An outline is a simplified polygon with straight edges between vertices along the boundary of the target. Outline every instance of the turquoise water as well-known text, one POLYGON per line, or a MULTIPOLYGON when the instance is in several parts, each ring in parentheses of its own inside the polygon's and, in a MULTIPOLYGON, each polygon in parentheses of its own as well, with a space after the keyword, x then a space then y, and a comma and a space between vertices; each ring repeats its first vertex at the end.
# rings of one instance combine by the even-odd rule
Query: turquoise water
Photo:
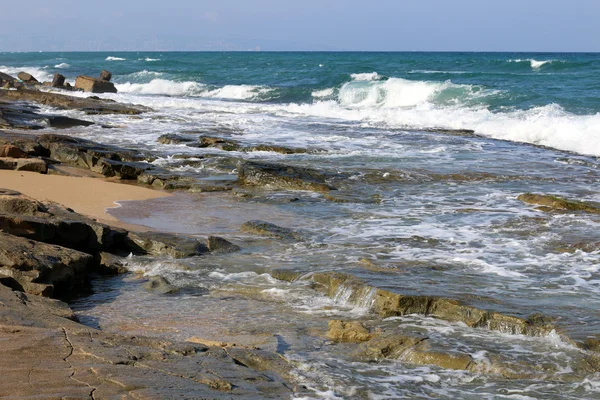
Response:
POLYGON ((286 356, 296 362, 298 375, 315 398, 448 398, 575 399, 600 397, 600 375, 581 366, 589 355, 555 333, 539 339, 488 331, 419 316, 380 320, 366 308, 350 302, 345 291, 332 300, 315 291, 308 278, 314 272, 336 270, 356 275, 371 285, 404 294, 438 295, 460 300, 477 307, 525 318, 534 313, 548 314, 571 339, 582 340, 600 333, 600 257, 600 220, 597 215, 541 212, 515 199, 524 192, 548 193, 600 203, 600 103, 599 54, 425 53, 0 53, 0 71, 14 73, 24 69, 43 81, 59 70, 71 81, 80 73, 95 75, 103 68, 111 70, 119 93, 104 97, 149 106, 154 110, 137 117, 101 115, 92 116, 72 111, 46 110, 93 120, 99 125, 63 131, 70 135, 151 151, 158 157, 153 163, 198 180, 236 180, 236 159, 258 160, 315 168, 333 176, 343 202, 332 202, 318 194, 303 192, 260 192, 244 199, 228 194, 185 194, 140 204, 126 204, 112 213, 127 221, 200 237, 219 233, 245 249, 239 254, 178 261, 132 257, 129 267, 142 275, 98 282, 99 293, 74 305, 81 319, 111 330, 136 334, 163 334, 181 339, 196 336, 249 343, 275 349, 274 332, 286 345, 286 356), (480 361, 502 359, 512 365, 543 366, 543 376, 509 379, 493 374, 450 370, 398 361, 365 364, 351 358, 352 349, 323 339, 329 319, 359 319, 388 330, 427 335, 442 350, 466 354, 480 361), (284 155, 270 152, 233 152, 157 143, 156 138, 165 133, 185 134, 193 130, 240 141, 241 145, 274 144, 311 149, 309 153, 284 155), (254 218, 302 230, 309 239, 298 243, 265 241, 239 231, 240 225, 254 218), (183 292, 177 296, 161 296, 145 292, 140 284, 151 275, 164 275, 183 292), (291 284, 273 279, 268 272, 284 267, 308 277, 291 284), (427 131, 433 128, 472 129, 477 135, 459 135, 427 131), (590 244, 591 251, 562 251, 570 244, 590 244), (179 156, 192 157, 186 165, 179 156))

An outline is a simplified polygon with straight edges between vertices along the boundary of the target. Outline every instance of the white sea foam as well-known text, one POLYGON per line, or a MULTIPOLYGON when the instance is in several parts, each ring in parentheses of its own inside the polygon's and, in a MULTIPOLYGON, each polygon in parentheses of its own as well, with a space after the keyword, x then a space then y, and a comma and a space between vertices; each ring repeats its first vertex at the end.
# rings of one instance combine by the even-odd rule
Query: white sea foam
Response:
POLYGON ((106 61, 124 61, 127 59, 123 58, 111 56, 108 56, 106 59, 106 61))
POLYGON ((328 88, 326 89, 320 90, 316 90, 312 92, 312 97, 319 98, 323 98, 332 96, 334 93, 334 89, 332 88, 328 88))
POLYGON ((514 60, 509 60, 509 62, 520 63, 529 63, 532 69, 536 70, 540 68, 544 65, 550 63, 556 62, 559 60, 546 60, 540 61, 533 59, 516 59, 514 60))
POLYGON ((202 93, 202 97, 206 97, 222 99, 243 100, 247 100, 259 98, 261 96, 266 94, 272 90, 266 87, 247 85, 227 85, 223 87, 202 93))
POLYGON ((147 57, 146 58, 140 59, 138 60, 143 60, 147 62, 152 62, 161 61, 161 59, 155 59, 147 57))
POLYGON ((71 65, 67 63, 62 63, 55 65, 55 68, 63 69, 65 68, 69 68, 71 65))
POLYGON ((126 76, 126 78, 135 80, 138 79, 145 79, 158 77, 163 75, 163 73, 161 72, 151 71, 147 70, 144 70, 136 72, 130 74, 126 76))
POLYGON ((0 66, 0 71, 16 78, 19 72, 26 72, 30 74, 34 77, 40 82, 48 81, 52 81, 53 75, 45 69, 48 67, 18 67, 0 66))
POLYGON ((372 72, 370 73, 361 73, 351 74, 351 76, 352 80, 357 81, 372 81, 379 80, 383 77, 376 72, 372 72))
POLYGON ((131 83, 117 84, 116 86, 119 92, 127 93, 146 94, 154 94, 174 96, 185 96, 196 95, 203 92, 205 90, 205 86, 196 82, 175 82, 163 79, 154 79, 148 83, 131 83))

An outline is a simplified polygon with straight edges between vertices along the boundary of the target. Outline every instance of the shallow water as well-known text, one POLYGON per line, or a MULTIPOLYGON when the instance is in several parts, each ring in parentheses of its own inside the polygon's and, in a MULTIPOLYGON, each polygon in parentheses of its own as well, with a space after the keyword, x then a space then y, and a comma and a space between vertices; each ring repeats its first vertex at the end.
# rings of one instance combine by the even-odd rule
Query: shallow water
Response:
MULTIPOLYGON (((244 248, 240 253, 179 260, 133 257, 128 260, 132 275, 95 281, 96 294, 72 304, 83 322, 106 329, 134 334, 163 335, 183 340, 193 337, 255 345, 279 352, 295 362, 297 375, 315 398, 507 398, 600 398, 600 376, 580 367, 588 354, 568 342, 596 335, 600 330, 600 281, 598 252, 562 252, 568 244, 600 242, 600 215, 576 213, 545 213, 515 199, 523 192, 540 192, 600 203, 598 154, 597 55, 384 55, 272 54, 251 58, 241 55, 127 54, 93 54, 85 63, 79 55, 63 54, 66 74, 112 65, 121 94, 106 97, 151 106, 155 111, 133 118, 125 116, 85 116, 75 112, 61 112, 115 126, 112 130, 93 126, 65 131, 79 137, 141 149, 158 157, 154 163, 200 180, 236 180, 237 159, 261 160, 314 168, 330 175, 339 203, 310 192, 256 191, 251 198, 225 193, 187 193, 141 203, 125 203, 110 212, 124 221, 202 237, 217 233, 244 248), (444 296, 482 309, 525 318, 536 312, 552 317, 560 330, 543 337, 528 337, 479 329, 422 316, 381 319, 371 312, 368 294, 357 305, 343 288, 332 299, 316 289, 310 274, 322 271, 341 271, 358 277, 369 285, 408 295, 444 296), (529 366, 535 374, 508 379, 488 371, 456 371, 394 359, 369 364, 355 359, 356 345, 337 344, 324 339, 330 319, 358 320, 391 333, 428 336, 435 351, 471 355, 481 366, 498 359, 514 367, 529 366), (269 152, 230 152, 156 143, 159 135, 193 130, 237 140, 247 147, 265 143, 310 149, 310 153, 286 155, 269 152), (241 224, 258 218, 303 232, 305 240, 290 242, 260 238, 240 231, 241 224), (149 293, 142 287, 146 279, 159 274, 181 289, 171 296, 149 293), (301 278, 291 283, 275 279, 269 274, 277 268, 298 272, 301 278), (423 128, 474 129, 477 134, 424 132, 423 128), (235 59, 236 67, 222 72, 225 60, 235 59), (589 98, 580 96, 585 85, 589 98)), ((10 60, 0 53, 0 65, 43 65, 47 62, 25 54, 10 60)))

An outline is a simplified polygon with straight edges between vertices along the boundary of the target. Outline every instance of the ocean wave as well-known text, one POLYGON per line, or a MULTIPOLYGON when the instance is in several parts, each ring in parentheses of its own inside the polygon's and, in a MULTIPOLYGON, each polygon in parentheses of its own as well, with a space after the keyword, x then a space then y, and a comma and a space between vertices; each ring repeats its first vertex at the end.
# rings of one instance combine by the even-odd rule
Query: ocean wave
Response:
POLYGON ((47 67, 20 67, 0 66, 0 72, 7 74, 16 78, 19 72, 26 72, 30 74, 40 82, 52 81, 54 75, 46 70, 47 67))
POLYGON ((123 78, 128 80, 133 80, 135 81, 130 83, 147 83, 148 79, 152 79, 163 75, 163 73, 161 72, 151 71, 147 70, 143 70, 141 71, 135 72, 124 76, 123 78), (145 80, 146 82, 136 82, 139 80, 145 80))
POLYGON ((126 59, 124 58, 116 57, 112 56, 108 56, 106 59, 106 61, 126 61, 126 59))
POLYGON ((383 77, 376 72, 372 72, 370 73, 358 73, 352 74, 350 75, 353 81, 374 81, 383 79, 383 77))
POLYGON ((529 63, 532 69, 536 70, 547 64, 557 63, 561 63, 563 61, 559 60, 544 60, 540 61, 533 59, 512 59, 508 61, 514 63, 529 63))
POLYGON ((141 61, 152 62, 161 61, 161 59, 155 59, 147 57, 145 58, 141 58, 137 60, 141 61))
POLYGON ((316 90, 311 93, 312 97, 317 98, 328 98, 334 95, 334 89, 332 88, 329 88, 321 90, 316 90))
POLYGON ((223 99, 242 100, 256 100, 263 99, 272 89, 267 87, 248 85, 226 85, 226 86, 203 93, 201 97, 207 97, 223 99))
POLYGON ((204 85, 194 82, 175 82, 163 79, 154 79, 148 83, 133 83, 129 82, 121 84, 115 84, 118 91, 123 93, 146 94, 177 96, 190 96, 197 95, 206 90, 204 85))
POLYGON ((54 69, 55 68, 63 69, 71 67, 71 65, 67 63, 62 63, 55 65, 54 69))

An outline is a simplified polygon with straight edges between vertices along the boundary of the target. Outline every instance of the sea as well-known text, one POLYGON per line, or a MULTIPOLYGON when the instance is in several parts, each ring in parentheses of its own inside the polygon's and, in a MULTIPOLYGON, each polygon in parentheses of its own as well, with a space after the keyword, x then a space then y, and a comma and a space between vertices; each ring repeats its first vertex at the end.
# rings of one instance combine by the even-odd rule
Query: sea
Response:
POLYGON ((118 93, 99 96, 153 109, 139 116, 93 115, 41 107, 45 111, 91 120, 97 125, 63 130, 65 134, 145 151, 154 156, 148 161, 198 181, 235 182, 239 159, 313 168, 336 179, 335 200, 315 192, 270 190, 199 193, 177 192, 174 196, 145 202, 124 202, 109 212, 123 220, 164 231, 198 236, 219 235, 244 248, 241 252, 177 260, 137 256, 126 258, 132 274, 94 280, 95 293, 71 304, 82 322, 112 332, 187 340, 193 336, 274 350, 292 362, 294 378, 306 389, 291 396, 296 399, 600 399, 600 373, 588 366, 595 355, 573 344, 600 335, 600 215, 577 212, 546 212, 516 199, 520 194, 534 192, 600 204, 600 54, 593 53, 141 52, 12 53, 0 53, 0 71, 11 75, 23 70, 46 82, 58 71, 72 84, 78 75, 98 75, 102 69, 111 70, 118 93), (369 286, 405 295, 440 296, 485 310, 523 318, 542 313, 555 323, 557 329, 540 337, 476 328, 423 315, 408 315, 385 318, 374 315, 368 291, 359 299, 349 286, 327 297, 310 277, 325 270, 352 275, 369 286), (332 342, 325 337, 330 320, 360 321, 376 332, 394 332, 428 338, 434 351, 471 356, 479 365, 507 365, 530 373, 495 373, 493 369, 452 370, 402 357, 366 361, 357 356, 362 345, 332 342), (306 149, 304 153, 285 154, 269 151, 230 151, 156 142, 162 134, 207 135, 237 140, 246 148, 264 144, 306 149), (244 221, 259 219, 302 232, 302 240, 289 241, 258 237, 239 230, 244 221), (168 294, 147 291, 143 284, 154 275, 166 278, 178 291, 168 294), (282 269, 299 277, 291 282, 276 278, 282 269))

